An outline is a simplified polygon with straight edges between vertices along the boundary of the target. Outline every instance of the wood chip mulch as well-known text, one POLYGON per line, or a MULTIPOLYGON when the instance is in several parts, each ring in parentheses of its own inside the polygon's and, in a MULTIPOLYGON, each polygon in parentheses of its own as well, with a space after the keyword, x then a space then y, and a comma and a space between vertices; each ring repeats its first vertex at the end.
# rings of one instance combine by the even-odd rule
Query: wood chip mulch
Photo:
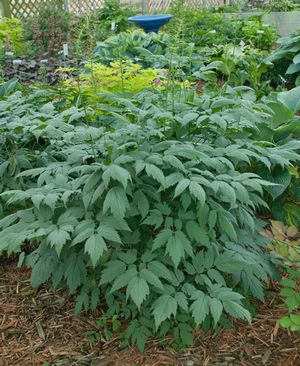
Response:
POLYGON ((86 333, 96 329, 95 324, 99 317, 85 314, 76 317, 73 313, 74 299, 63 290, 54 291, 46 287, 40 288, 37 292, 30 287, 29 278, 30 272, 25 269, 17 269, 14 263, 0 265, 0 366, 60 366, 64 365, 69 366, 132 366, 136 365, 153 366, 165 365, 174 366, 300 366, 300 335, 296 333, 291 333, 278 327, 277 321, 284 313, 280 298, 276 292, 269 290, 266 303, 257 306, 257 314, 251 325, 241 322, 236 322, 233 330, 221 330, 218 334, 206 333, 200 330, 196 332, 195 337, 194 347, 187 350, 174 350, 163 347, 157 342, 151 341, 147 344, 145 353, 141 354, 133 347, 118 351, 118 343, 117 338, 107 342, 101 339, 90 346, 86 333))

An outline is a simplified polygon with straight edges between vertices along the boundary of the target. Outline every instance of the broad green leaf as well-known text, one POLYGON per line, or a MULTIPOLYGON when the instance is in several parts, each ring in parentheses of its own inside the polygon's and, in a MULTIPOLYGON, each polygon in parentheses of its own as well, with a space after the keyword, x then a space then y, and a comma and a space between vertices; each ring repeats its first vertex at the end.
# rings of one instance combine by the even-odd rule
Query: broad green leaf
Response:
POLYGON ((105 170, 102 177, 106 187, 108 187, 111 179, 113 179, 119 182, 123 185, 124 189, 126 189, 129 180, 130 182, 131 180, 131 176, 127 170, 122 167, 118 166, 119 165, 112 164, 105 170))
POLYGON ((145 168, 147 175, 151 177, 161 184, 164 188, 165 184, 165 178, 163 173, 162 170, 153 164, 146 163, 145 166, 145 168))
POLYGON ((188 234, 191 239, 196 241, 196 243, 201 245, 202 246, 209 247, 210 243, 209 237, 207 233, 204 228, 200 226, 197 222, 193 221, 189 221, 186 225, 186 229, 188 234))
POLYGON ((124 262, 118 260, 114 260, 107 263, 107 268, 102 271, 101 275, 100 284, 104 284, 109 283, 113 281, 120 275, 126 271, 126 266, 124 263, 124 262))
POLYGON ((50 245, 55 248, 56 251, 58 255, 59 256, 63 247, 70 238, 70 236, 69 232, 66 231, 58 227, 48 235, 47 240, 50 245))
POLYGON ((201 205, 204 205, 206 200, 206 194, 204 190, 201 185, 194 181, 190 183, 189 186, 190 193, 199 201, 201 205))
POLYGON ((100 234, 94 234, 86 241, 85 246, 85 252, 89 254, 93 265, 95 267, 99 259, 107 249, 107 246, 103 238, 100 234))
POLYGON ((82 253, 78 255, 74 254, 73 252, 68 258, 65 265, 65 269, 64 276, 66 279, 69 288, 71 292, 75 291, 80 285, 84 283, 87 274, 86 270, 86 266, 82 258, 82 253))
POLYGON ((184 179, 180 181, 177 185, 175 189, 175 191, 174 198, 175 198, 180 195, 181 195, 184 190, 190 185, 190 180, 186 179, 184 179))
POLYGON ((112 287, 110 292, 112 293, 124 287, 126 287, 131 280, 131 279, 136 277, 137 276, 137 272, 136 268, 130 268, 125 272, 120 274, 115 280, 112 287))
POLYGON ((128 200, 125 192, 123 188, 117 186, 110 189, 105 198, 103 205, 103 212, 105 213, 110 209, 113 215, 117 218, 124 218, 126 210, 129 206, 128 200))
POLYGON ((161 262, 157 260, 155 261, 153 261, 148 264, 148 269, 152 272, 156 274, 159 278, 163 278, 169 281, 172 281, 172 276, 170 270, 161 262))
POLYGON ((126 294, 127 298, 130 296, 138 308, 139 308, 150 292, 149 287, 145 279, 139 276, 137 276, 132 278, 129 282, 127 287, 126 294))
POLYGON ((163 285, 160 280, 158 276, 156 274, 145 268, 141 270, 139 274, 140 274, 140 277, 145 279, 148 283, 160 289, 163 289, 163 285))
POLYGON ((152 251, 154 251, 159 248, 160 248, 165 245, 172 234, 172 231, 169 229, 165 229, 158 233, 157 235, 153 242, 152 251))
POLYGON ((161 323, 166 319, 171 317, 171 315, 176 316, 177 310, 177 302, 172 296, 168 295, 161 295, 155 302, 153 306, 153 314, 154 316, 156 329, 158 329, 161 323))
POLYGON ((140 212, 143 219, 146 217, 149 211, 150 206, 149 201, 144 193, 140 190, 135 192, 134 197, 136 203, 139 211, 140 212))
POLYGON ((175 267, 178 267, 180 260, 181 260, 185 257, 185 253, 187 253, 191 256, 193 256, 193 250, 191 245, 189 241, 182 231, 176 231, 169 237, 166 248, 166 253, 169 254, 175 267))
POLYGON ((122 242, 120 237, 118 233, 114 228, 107 226, 101 223, 97 230, 98 234, 100 235, 107 240, 108 240, 119 243, 121 244, 122 242))
POLYGON ((216 326, 218 322, 219 321, 223 310, 223 306, 220 300, 219 300, 215 298, 210 298, 209 301, 210 312, 214 320, 214 325, 216 326))
POLYGON ((194 300, 190 308, 192 312, 192 315, 194 319, 196 324, 198 325, 202 324, 206 317, 209 313, 209 297, 201 291, 198 290, 193 294, 192 299, 194 300))
POLYGON ((219 213, 218 215, 219 229, 221 232, 222 234, 223 230, 228 236, 231 240, 236 241, 237 241, 237 235, 234 227, 232 223, 223 213, 219 213))

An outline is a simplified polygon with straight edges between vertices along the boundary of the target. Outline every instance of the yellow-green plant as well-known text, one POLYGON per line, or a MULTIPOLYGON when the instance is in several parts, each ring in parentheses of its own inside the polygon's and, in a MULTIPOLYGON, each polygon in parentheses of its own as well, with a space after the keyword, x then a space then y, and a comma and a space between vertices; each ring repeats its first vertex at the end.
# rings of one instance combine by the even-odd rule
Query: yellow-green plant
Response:
POLYGON ((23 29, 21 23, 18 19, 14 19, 4 18, 0 21, 0 43, 1 49, 7 49, 7 51, 12 51, 17 54, 20 54, 23 50, 23 44, 22 40, 23 36, 23 29))
MULTIPOLYGON (((110 66, 106 66, 99 63, 92 63, 86 64, 84 68, 80 73, 78 78, 79 80, 78 87, 80 87, 83 93, 91 93, 93 96, 100 92, 125 92, 136 93, 152 86, 159 87, 163 86, 162 75, 162 70, 152 69, 143 69, 140 65, 132 63, 131 61, 121 61, 118 60, 111 63, 110 66)), ((65 84, 74 85, 74 81, 69 79, 65 84)))

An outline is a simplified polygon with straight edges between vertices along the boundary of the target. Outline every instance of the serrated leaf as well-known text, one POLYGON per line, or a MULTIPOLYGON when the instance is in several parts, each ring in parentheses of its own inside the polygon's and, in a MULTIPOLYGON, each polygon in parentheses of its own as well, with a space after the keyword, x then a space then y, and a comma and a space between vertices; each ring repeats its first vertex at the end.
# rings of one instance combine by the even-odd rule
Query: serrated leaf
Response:
POLYGON ((163 285, 160 280, 158 276, 156 274, 145 268, 140 271, 140 277, 145 279, 148 283, 160 289, 163 289, 163 285))
POLYGON ((172 281, 172 275, 168 268, 161 262, 159 261, 153 261, 148 264, 148 269, 154 273, 160 278, 163 278, 169 281, 172 281))
POLYGON ((182 260, 185 256, 186 251, 190 256, 193 256, 193 250, 191 245, 189 241, 185 235, 180 231, 175 231, 169 238, 166 247, 166 253, 169 254, 175 267, 177 268, 179 264, 180 260, 182 260))
POLYGON ((219 213, 218 216, 218 220, 221 233, 223 230, 228 236, 231 240, 236 241, 237 241, 237 236, 236 232, 232 223, 223 213, 219 213))
POLYGON ((92 262, 93 266, 95 267, 99 259, 107 249, 107 246, 103 238, 100 234, 94 234, 86 241, 84 249, 86 253, 88 253, 92 262))
POLYGON ((140 190, 136 192, 135 192, 134 196, 139 212, 140 212, 143 219, 146 217, 149 211, 150 205, 148 200, 145 194, 140 190))
POLYGON ((154 251, 159 248, 160 248, 165 245, 172 234, 172 231, 169 229, 164 229, 157 235, 153 242, 152 251, 154 251))
POLYGON ((109 184, 111 179, 113 179, 119 182, 123 185, 124 189, 126 189, 129 180, 130 182, 131 180, 131 176, 127 170, 122 167, 118 166, 119 165, 111 164, 104 172, 102 178, 107 188, 109 184))
POLYGON ((156 166, 153 164, 146 163, 145 166, 145 168, 147 175, 151 177, 161 184, 164 188, 165 184, 165 177, 161 169, 156 166))
POLYGON ((196 241, 196 243, 206 247, 209 247, 210 245, 210 240, 208 235, 204 228, 200 226, 197 222, 193 221, 189 221, 186 225, 186 229, 188 234, 191 239, 196 241))
POLYGON ((127 287, 126 294, 127 298, 130 296, 138 308, 139 308, 150 292, 149 287, 145 279, 139 276, 136 276, 130 280, 127 287))
POLYGON ((50 247, 54 247, 58 255, 59 256, 63 247, 70 238, 70 233, 58 227, 50 233, 47 237, 47 242, 52 246, 50 247))
POLYGON ((206 194, 204 190, 201 185, 194 181, 189 184, 189 188, 191 195, 195 197, 200 203, 202 205, 204 205, 206 200, 206 194))
POLYGON ((183 292, 176 292, 175 296, 175 300, 177 301, 179 307, 185 311, 188 311, 188 302, 186 296, 183 292))
POLYGON ((106 196, 103 205, 103 212, 105 213, 110 209, 113 215, 117 218, 124 218, 126 210, 127 209, 129 205, 127 197, 125 192, 123 188, 119 187, 114 187, 109 190, 109 191, 106 196))
POLYGON ((82 253, 81 255, 77 255, 74 253, 68 257, 64 273, 64 277, 65 277, 69 288, 72 293, 75 290, 85 281, 86 277, 86 268, 85 264, 82 259, 82 253))
POLYGON ((112 293, 128 285, 132 278, 136 277, 137 276, 137 272, 136 268, 130 268, 125 272, 119 275, 115 280, 112 287, 110 292, 112 293))
POLYGON ((118 233, 114 228, 107 226, 101 223, 97 230, 98 234, 99 234, 104 238, 107 240, 108 240, 122 244, 121 238, 120 237, 118 233))
POLYGON ((177 185, 175 189, 175 191, 174 198, 175 198, 180 195, 181 195, 184 190, 190 185, 190 180, 186 179, 184 179, 180 181, 177 185))
POLYGON ((195 300, 192 304, 190 308, 192 312, 192 315, 194 319, 196 324, 198 325, 202 324, 206 317, 209 313, 209 297, 206 295, 201 291, 197 290, 192 297, 193 300, 195 300))
POLYGON ((103 284, 109 283, 113 281, 120 275, 126 271, 126 266, 123 261, 115 260, 107 263, 107 268, 102 271, 101 276, 100 282, 101 286, 103 284))
POLYGON ((210 312, 214 320, 214 325, 216 326, 222 314, 223 308, 221 301, 215 298, 210 298, 209 301, 210 312))
POLYGON ((155 302, 153 306, 153 314, 154 316, 156 329, 158 329, 161 323, 166 319, 171 317, 171 315, 176 316, 177 310, 177 302, 172 296, 168 295, 161 295, 155 302))

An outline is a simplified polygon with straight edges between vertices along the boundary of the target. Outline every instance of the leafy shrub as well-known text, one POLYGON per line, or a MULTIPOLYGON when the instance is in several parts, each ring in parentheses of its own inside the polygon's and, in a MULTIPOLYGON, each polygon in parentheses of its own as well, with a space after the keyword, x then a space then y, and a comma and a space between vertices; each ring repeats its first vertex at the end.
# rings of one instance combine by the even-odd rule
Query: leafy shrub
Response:
POLYGON ((286 12, 294 10, 297 6, 296 6, 295 2, 294 2, 290 0, 271 0, 266 6, 266 7, 269 11, 276 12, 286 12))
MULTIPOLYGON (((131 321, 123 341, 135 343, 143 350, 147 337, 155 334, 160 338, 170 331, 178 344, 185 345, 192 343, 191 333, 196 325, 217 327, 225 323, 228 316, 250 320, 250 315, 247 305, 252 296, 263 299, 262 283, 273 273, 269 254, 264 251, 267 240, 259 234, 263 224, 255 218, 255 209, 265 204, 262 198, 263 189, 272 185, 250 171, 257 165, 265 165, 270 168, 277 164, 287 165, 298 158, 299 143, 291 141, 285 144, 268 146, 256 141, 255 134, 266 126, 272 126, 273 116, 269 109, 260 104, 254 103, 252 90, 244 87, 227 88, 217 94, 198 96, 180 93, 172 98, 158 91, 139 94, 130 100, 107 95, 107 105, 102 107, 111 115, 100 121, 96 119, 94 110, 73 108, 61 112, 51 103, 30 108, 32 102, 17 93, 1 101, 1 137, 14 136, 16 143, 27 148, 24 163, 12 175, 14 184, 11 191, 5 187, 1 196, 12 213, 0 221, 1 235, 0 252, 20 252, 25 241, 32 248, 32 254, 21 254, 20 261, 32 268, 32 285, 36 287, 51 279, 53 286, 66 285, 71 292, 78 291, 76 310, 96 308, 102 298, 107 304, 107 316, 131 321), (85 123, 89 113, 89 124, 85 123)), ((0 144, 1 175, 5 180, 8 173, 7 150, 0 144)))
POLYGON ((210 62, 205 66, 200 69, 200 72, 195 72, 194 76, 200 79, 206 80, 212 84, 216 84, 218 79, 227 83, 232 86, 236 86, 245 85, 250 86, 255 89, 260 96, 267 94, 270 88, 269 85, 269 81, 263 81, 263 77, 269 68, 265 60, 265 55, 262 51, 254 49, 249 46, 240 47, 229 43, 228 45, 215 47, 210 54, 210 62), (213 74, 213 70, 215 70, 216 74, 213 74))
POLYGON ((300 297, 299 282, 300 276, 299 267, 295 268, 297 269, 287 268, 288 273, 288 277, 283 279, 281 282, 282 289, 281 289, 280 293, 285 299, 285 305, 289 313, 289 314, 280 319, 279 323, 282 327, 287 328, 293 331, 300 331, 300 314, 299 310, 300 306, 300 297))
POLYGON ((73 31, 73 24, 75 19, 71 13, 64 10, 60 0, 57 4, 53 3, 41 5, 41 9, 37 15, 29 17, 24 21, 24 28, 25 30, 24 35, 25 39, 28 43, 28 50, 29 56, 40 56, 45 54, 53 56, 58 54, 59 51, 62 51, 63 43, 67 42, 70 46, 70 42, 72 39, 71 34, 73 31))
POLYGON ((293 87, 297 82, 296 78, 298 77, 300 70, 300 32, 297 31, 292 34, 286 37, 281 38, 276 41, 280 45, 267 60, 273 63, 275 66, 271 76, 274 75, 275 81, 278 77, 278 73, 280 74, 282 79, 286 78, 288 82, 293 87))
POLYGON ((85 64, 77 78, 78 79, 68 79, 63 83, 63 87, 68 89, 76 94, 84 94, 90 101, 99 99, 99 93, 108 92, 123 92, 136 93, 146 88, 162 86, 165 76, 163 75, 161 70, 149 69, 142 69, 140 65, 127 61, 120 61, 111 62, 110 66, 106 66, 99 63, 85 64))
POLYGON ((185 5, 185 1, 179 1, 170 9, 170 13, 174 14, 175 16, 172 22, 168 27, 168 31, 174 34, 180 33, 182 38, 187 42, 193 42, 197 46, 203 47, 208 46, 212 46, 216 44, 225 44, 228 42, 234 42, 234 40, 238 43, 242 37, 242 21, 239 19, 233 19, 211 11, 210 9, 199 8, 195 10, 189 6, 185 5))
POLYGON ((196 52, 193 43, 188 43, 174 38, 174 37, 164 33, 154 34, 148 34, 138 30, 128 34, 122 33, 103 42, 98 43, 93 55, 95 60, 106 65, 115 60, 129 60, 139 64, 144 68, 165 69, 169 70, 177 79, 185 79, 190 76, 203 65, 203 56, 200 52, 196 52))
MULTIPOLYGON (((299 164, 289 167, 290 166, 283 167, 282 164, 279 164, 271 170, 261 169, 259 173, 263 178, 273 182, 278 185, 273 187, 268 190, 271 199, 269 200, 272 211, 273 217, 277 219, 285 222, 289 225, 300 225, 299 217, 300 211, 299 206, 297 203, 300 197, 300 181, 298 172, 299 168, 299 164)), ((273 125, 272 129, 267 129, 262 136, 263 139, 271 142, 275 141, 279 145, 288 141, 295 140, 299 140, 300 136, 299 131, 299 116, 297 115, 300 108, 299 104, 300 92, 300 86, 291 90, 276 94, 276 98, 267 102, 268 106, 273 110, 274 114, 273 125)))
POLYGON ((11 51, 18 55, 22 53, 23 49, 23 41, 22 43, 23 35, 23 30, 22 25, 20 21, 16 19, 3 18, 0 22, 0 46, 3 52, 6 51, 11 51))
MULTIPOLYGON (((121 5, 118 0, 106 0, 101 8, 98 9, 90 15, 92 23, 95 28, 95 37, 97 41, 105 40, 112 35, 116 33, 124 32, 132 28, 132 24, 128 22, 128 18, 134 15, 136 11, 132 6, 121 5)), ((87 37, 89 36, 87 33, 87 37)))
POLYGON ((250 42, 253 46, 259 49, 267 50, 271 48, 277 38, 277 32, 275 27, 267 24, 262 21, 261 16, 250 17, 250 20, 245 20, 242 29, 244 39, 248 43, 250 42))
POLYGON ((200 9, 195 10, 188 6, 186 6, 184 1, 178 1, 170 11, 175 15, 174 20, 167 29, 174 34, 180 33, 182 38, 187 42, 192 42, 199 47, 210 47, 216 45, 225 45, 228 43, 239 44, 242 40, 247 44, 251 44, 260 49, 270 49, 277 37, 276 27, 265 25, 259 16, 252 17, 248 20, 242 19, 237 15, 232 15, 217 13, 212 9, 200 9))

